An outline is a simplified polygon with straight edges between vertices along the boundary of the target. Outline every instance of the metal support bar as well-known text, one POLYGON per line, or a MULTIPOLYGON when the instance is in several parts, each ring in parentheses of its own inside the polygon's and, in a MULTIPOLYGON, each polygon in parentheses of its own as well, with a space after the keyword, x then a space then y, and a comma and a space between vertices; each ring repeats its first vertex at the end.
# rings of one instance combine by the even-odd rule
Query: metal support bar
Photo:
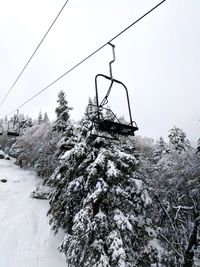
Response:
POLYGON ((111 90, 113 83, 113 78, 112 67, 112 63, 114 63, 116 58, 115 57, 115 45, 111 44, 113 43, 108 43, 112 48, 113 58, 109 63, 110 78, 111 82, 111 83, 105 97, 104 98, 101 103, 100 106, 101 107, 108 103, 108 100, 107 100, 111 90))

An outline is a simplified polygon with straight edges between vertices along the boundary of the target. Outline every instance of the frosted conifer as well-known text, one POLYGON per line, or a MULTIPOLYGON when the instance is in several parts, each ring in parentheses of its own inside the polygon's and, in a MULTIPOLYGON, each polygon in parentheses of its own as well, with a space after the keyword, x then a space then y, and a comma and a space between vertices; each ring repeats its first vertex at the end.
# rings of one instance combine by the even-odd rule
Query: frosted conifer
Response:
POLYGON ((154 153, 154 159, 156 162, 162 158, 162 156, 166 154, 167 153, 169 153, 169 147, 168 149, 167 145, 162 137, 160 137, 155 146, 154 153))
POLYGON ((49 118, 48 117, 47 112, 44 113, 43 122, 49 122, 49 118))
POLYGON ((37 121, 38 124, 42 124, 43 122, 42 112, 40 110, 37 121))
POLYGON ((57 99, 58 106, 55 110, 57 117, 55 122, 53 126, 53 130, 59 132, 65 132, 70 115, 69 116, 69 111, 73 109, 72 108, 68 106, 68 100, 67 102, 66 97, 64 91, 61 90, 58 95, 58 101, 57 99))
POLYGON ((68 267, 117 267, 150 266, 151 262, 156 261, 156 250, 152 242, 155 238, 155 233, 151 226, 151 222, 147 215, 147 211, 151 202, 145 183, 140 178, 136 173, 137 166, 138 162, 134 156, 134 152, 127 149, 123 142, 123 147, 118 143, 101 138, 97 138, 89 135, 89 129, 92 127, 90 122, 84 117, 80 130, 81 135, 78 141, 73 148, 63 153, 60 165, 50 179, 55 188, 50 198, 50 208, 49 212, 51 225, 56 232, 61 226, 65 231, 65 237, 59 249, 65 253, 68 267))
POLYGON ((171 147, 176 150, 180 152, 185 150, 190 147, 190 143, 186 136, 185 132, 181 129, 175 126, 171 129, 170 129, 168 137, 169 137, 171 147))

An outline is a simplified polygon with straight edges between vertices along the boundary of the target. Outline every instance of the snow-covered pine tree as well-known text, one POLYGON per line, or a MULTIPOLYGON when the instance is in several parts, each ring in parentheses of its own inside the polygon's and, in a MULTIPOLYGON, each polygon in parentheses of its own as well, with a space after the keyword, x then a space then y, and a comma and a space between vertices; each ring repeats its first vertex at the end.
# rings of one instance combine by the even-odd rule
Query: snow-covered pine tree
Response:
POLYGON ((44 113, 43 122, 49 122, 49 118, 48 117, 47 112, 44 113))
POLYGON ((88 130, 89 129, 85 126, 89 124, 88 118, 89 118, 91 114, 92 118, 94 113, 93 108, 93 103, 91 99, 90 97, 88 100, 88 104, 85 110, 84 115, 84 116, 81 121, 77 124, 69 120, 68 119, 67 126, 64 133, 62 133, 62 137, 63 136, 60 140, 57 145, 57 149, 55 152, 56 158, 57 156, 58 162, 60 159, 60 164, 54 171, 53 175, 44 180, 44 184, 46 184, 53 187, 54 185, 57 181, 58 180, 54 179, 59 173, 62 168, 62 166, 64 163, 63 159, 63 155, 67 153, 67 151, 71 150, 75 145, 77 143, 78 135, 80 135, 80 132, 84 132, 84 130, 86 134, 88 130), (85 125, 84 127, 82 126, 85 125))
POLYGON ((153 154, 155 162, 156 162, 161 159, 164 154, 169 153, 169 149, 166 143, 162 137, 160 137, 155 146, 154 152, 153 154))
MULTIPOLYGON (((73 147, 77 140, 76 129, 76 125, 73 121, 69 120, 69 113, 67 117, 67 121, 62 123, 63 126, 65 123, 65 127, 62 128, 62 131, 58 130, 57 124, 57 127, 55 122, 52 127, 51 138, 51 142, 49 143, 49 147, 47 147, 51 152, 50 154, 47 150, 47 157, 49 153, 49 155, 52 159, 53 165, 52 163, 51 170, 51 175, 53 171, 55 176, 55 174, 60 169, 54 164, 58 164, 60 159, 65 152, 73 147)), ((43 183, 48 185, 53 186, 52 182, 51 177, 46 175, 46 176, 43 183)), ((42 155, 45 163, 45 159, 46 157, 44 152, 44 155, 42 155)))
POLYGON ((72 267, 142 267, 149 266, 154 262, 158 262, 157 255, 158 252, 155 247, 155 233, 151 225, 151 221, 146 214, 151 202, 145 183, 139 176, 136 170, 138 162, 134 156, 134 149, 109 140, 94 137, 89 135, 89 131, 92 127, 90 122, 84 117, 80 130, 81 135, 78 141, 73 148, 63 153, 60 165, 50 179, 50 184, 55 186, 50 198, 50 209, 49 211, 51 227, 56 231, 61 227, 65 232, 65 237, 59 249, 66 254, 67 266, 72 267))
MULTIPOLYGON (((88 102, 88 104, 85 110, 84 114, 84 118, 81 120, 89 120, 95 122, 93 121, 97 120, 97 105, 95 97, 93 100, 89 97, 88 102)), ((100 118, 104 117, 103 116, 103 112, 101 108, 100 107, 99 112, 100 118)))
POLYGON ((58 144, 57 147, 58 152, 57 150, 56 154, 58 159, 61 158, 64 153, 74 147, 75 144, 77 140, 76 129, 76 125, 71 122, 69 122, 62 138, 58 144))
POLYGON ((43 122, 42 112, 40 111, 38 115, 37 124, 42 124, 43 122))
POLYGON ((58 94, 58 101, 57 99, 58 106, 55 111, 57 116, 55 123, 53 125, 53 130, 59 132, 65 132, 70 115, 69 116, 69 111, 73 109, 72 108, 68 106, 68 100, 67 102, 66 97, 64 91, 61 90, 58 94))
POLYGON ((116 118, 113 112, 111 111, 110 106, 107 106, 106 109, 105 115, 105 119, 109 120, 114 121, 116 118))
POLYGON ((85 117, 89 117, 89 118, 93 119, 92 114, 93 116, 93 111, 94 107, 93 109, 94 104, 91 98, 89 96, 88 103, 88 104, 85 109, 85 114, 84 112, 85 117))
POLYGON ((169 135, 168 135, 171 147, 172 148, 180 152, 183 151, 184 151, 191 146, 189 141, 186 137, 186 136, 185 132, 181 129, 175 126, 173 128, 169 130, 169 135))

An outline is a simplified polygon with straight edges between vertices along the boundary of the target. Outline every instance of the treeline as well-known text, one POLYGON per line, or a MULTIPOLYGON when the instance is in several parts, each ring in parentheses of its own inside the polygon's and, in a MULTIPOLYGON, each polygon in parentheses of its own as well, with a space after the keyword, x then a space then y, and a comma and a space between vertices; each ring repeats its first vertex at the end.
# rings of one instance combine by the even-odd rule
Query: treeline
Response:
POLYGON ((52 228, 56 233, 61 227, 65 233, 65 237, 59 248, 65 254, 68 267, 118 267, 181 266, 186 267, 199 266, 200 256, 200 141, 196 149, 192 147, 184 131, 174 126, 169 132, 169 139, 166 143, 162 137, 156 142, 149 138, 136 137, 130 138, 121 137, 117 140, 104 139, 92 134, 94 127, 89 118, 95 114, 95 110, 91 110, 91 98, 81 121, 76 123, 72 122, 70 118, 70 110, 64 92, 60 91, 58 97, 55 122, 50 122, 47 115, 40 114, 37 121, 30 123, 25 127, 20 136, 11 140, 7 139, 7 143, 1 140, 6 140, 6 135, 2 136, 0 141, 9 154, 16 157, 17 163, 22 167, 33 167, 39 176, 43 178, 43 182, 49 189, 37 188, 34 194, 42 198, 48 196, 50 205, 48 214, 52 228))

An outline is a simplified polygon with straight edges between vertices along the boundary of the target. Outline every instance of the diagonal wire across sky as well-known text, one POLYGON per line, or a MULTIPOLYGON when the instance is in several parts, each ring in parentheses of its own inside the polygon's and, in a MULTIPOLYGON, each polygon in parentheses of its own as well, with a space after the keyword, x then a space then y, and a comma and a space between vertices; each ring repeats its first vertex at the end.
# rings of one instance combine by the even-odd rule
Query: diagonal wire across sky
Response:
POLYGON ((24 72, 40 47, 44 41, 48 34, 51 30, 54 25, 62 12, 67 4, 69 0, 66 0, 64 4, 55 18, 51 24, 48 29, 45 33, 41 40, 35 49, 26 63, 15 80, 12 85, 9 89, 0 103, 0 108, 6 100, 9 95, 13 89, 24 72))
MULTIPOLYGON (((114 36, 105 43, 98 48, 86 57, 80 61, 75 65, 64 73, 37 93, 27 100, 22 104, 13 110, 8 114, 6 115, 9 115, 13 113, 31 101, 39 95, 45 91, 49 88, 54 84, 60 80, 75 69, 86 61, 97 53, 106 46, 113 41, 132 27, 160 6, 165 2, 168 0, 164 0, 160 2, 148 11, 133 22, 121 31, 116 35, 114 36)), ((30 62, 36 52, 43 41, 55 22, 66 5, 68 1, 66 1, 64 5, 55 19, 49 28, 45 35, 25 66, 18 77, 17 78, 13 85, 7 93, 0 105, 1 106, 8 96, 10 92, 13 88, 21 76, 27 66, 30 62)))

